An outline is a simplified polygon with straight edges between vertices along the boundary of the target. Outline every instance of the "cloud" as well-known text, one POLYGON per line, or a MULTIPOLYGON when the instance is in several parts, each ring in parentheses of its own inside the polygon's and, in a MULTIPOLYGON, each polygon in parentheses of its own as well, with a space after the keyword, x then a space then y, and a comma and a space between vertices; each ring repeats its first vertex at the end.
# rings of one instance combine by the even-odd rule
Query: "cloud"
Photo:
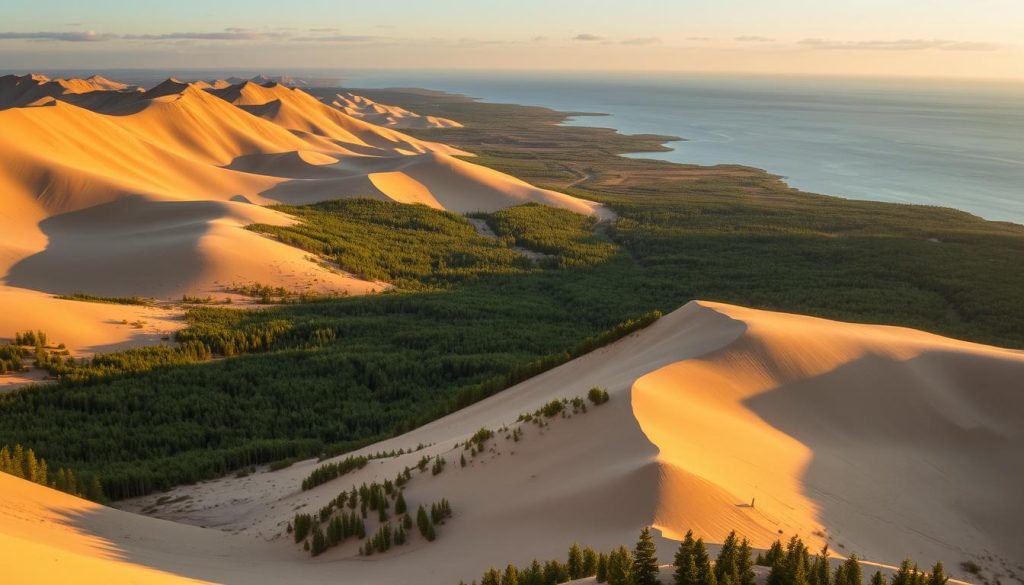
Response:
POLYGON ((158 34, 127 34, 97 33, 93 31, 41 32, 0 32, 0 40, 28 40, 70 42, 94 42, 119 40, 140 41, 170 41, 193 40, 226 41, 251 41, 281 39, 291 38, 291 34, 284 32, 264 32, 235 27, 229 27, 220 32, 177 32, 158 34))
POLYGON ((701 36, 691 36, 686 38, 688 39, 686 40, 693 41, 711 41, 712 39, 711 37, 701 36))
POLYGON ((331 27, 326 28, 310 28, 308 32, 319 33, 336 33, 340 32, 340 29, 331 27))
POLYGON ((734 38, 735 41, 741 42, 764 43, 773 42, 776 40, 772 38, 754 35, 742 35, 734 38))
POLYGON ((204 40, 227 41, 246 41, 289 38, 288 33, 276 32, 262 32, 240 29, 226 29, 222 32, 178 32, 162 34, 122 35, 116 38, 131 40, 204 40))
POLYGON ((118 35, 106 34, 99 34, 92 31, 85 31, 83 32, 0 32, 0 40, 36 40, 51 41, 74 42, 94 42, 112 40, 118 38, 118 35))
POLYGON ((549 37, 541 35, 542 36, 536 36, 531 39, 535 42, 545 42, 549 40, 549 37))
POLYGON ((936 39, 910 39, 859 41, 837 41, 818 38, 810 38, 799 41, 799 45, 813 49, 830 50, 855 50, 898 51, 942 50, 951 51, 989 51, 998 50, 1001 46, 994 43, 970 42, 936 39))
POLYGON ((357 43, 373 41, 381 39, 381 37, 368 35, 356 35, 334 34, 336 35, 315 36, 297 37, 290 40, 304 42, 320 42, 343 43, 357 43))
POLYGON ((661 45, 663 40, 657 37, 641 37, 639 38, 633 38, 624 40, 620 43, 624 45, 638 46, 661 45))
POLYGON ((593 42, 598 41, 602 41, 606 40, 605 37, 593 34, 587 33, 581 33, 572 38, 576 41, 593 42))

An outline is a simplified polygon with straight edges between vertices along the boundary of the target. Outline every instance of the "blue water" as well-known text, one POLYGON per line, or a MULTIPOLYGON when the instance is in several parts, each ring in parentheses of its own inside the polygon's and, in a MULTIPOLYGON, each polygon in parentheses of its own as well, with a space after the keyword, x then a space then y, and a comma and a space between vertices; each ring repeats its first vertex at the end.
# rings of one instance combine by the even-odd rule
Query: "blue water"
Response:
POLYGON ((601 112, 610 116, 576 118, 570 124, 607 126, 629 133, 658 133, 683 137, 687 140, 668 144, 673 151, 640 156, 705 165, 737 163, 757 167, 784 177, 789 184, 803 190, 853 198, 955 207, 987 218, 1024 223, 1024 83, 954 82, 863 79, 696 76, 618 76, 461 73, 457 72, 390 72, 357 72, 345 76, 342 84, 351 88, 418 87, 461 93, 488 101, 547 106, 558 110, 601 112))

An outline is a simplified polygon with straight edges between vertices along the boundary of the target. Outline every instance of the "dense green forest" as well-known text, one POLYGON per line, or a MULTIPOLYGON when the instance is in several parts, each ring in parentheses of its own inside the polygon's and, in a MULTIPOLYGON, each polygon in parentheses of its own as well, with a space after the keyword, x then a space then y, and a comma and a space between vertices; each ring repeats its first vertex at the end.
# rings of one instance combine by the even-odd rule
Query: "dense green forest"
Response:
MULTIPOLYGON (((425 272, 408 289, 369 297, 328 299, 252 311, 203 306, 188 310, 189 327, 178 333, 179 346, 131 350, 53 366, 63 383, 0 396, 0 441, 24 443, 63 465, 101 474, 106 494, 115 500, 231 472, 237 468, 289 458, 341 452, 411 429, 652 323, 661 313, 639 309, 628 297, 614 293, 608 270, 617 270, 615 261, 570 268, 545 268, 476 233, 464 218, 421 207, 361 200, 316 206, 295 231, 318 232, 329 245, 346 237, 358 238, 362 248, 376 249, 381 235, 370 229, 350 229, 347 224, 364 209, 379 209, 359 221, 407 225, 406 237, 421 236, 422 244, 406 241, 400 248, 429 249, 438 257, 457 258, 459 250, 494 249, 494 259, 476 265, 481 271, 425 272), (438 241, 438 230, 464 230, 444 243, 438 241), (237 355, 234 359, 209 361, 209 355, 237 355)), ((550 222, 552 229, 570 232, 550 238, 570 247, 594 245, 593 226, 586 222, 550 222)), ((374 260, 382 275, 399 275, 405 260, 396 253, 374 260)), ((539 208, 530 212, 561 216, 565 211, 539 208)))
POLYGON ((738 167, 703 168, 618 157, 618 151, 656 149, 658 137, 626 137, 598 129, 554 126, 565 117, 545 109, 437 100, 415 103, 415 94, 394 94, 390 101, 465 121, 467 128, 420 133, 479 153, 475 161, 540 184, 606 203, 620 218, 604 224, 543 206, 524 206, 482 216, 499 238, 482 237, 464 217, 423 207, 367 200, 340 201, 283 209, 303 222, 289 227, 252 226, 256 230, 315 253, 344 270, 395 284, 396 291, 362 298, 289 298, 286 304, 252 312, 205 305, 190 308, 179 346, 132 350, 81 361, 47 363, 62 382, 0 396, 0 443, 28 445, 58 466, 100 475, 108 497, 122 498, 222 474, 254 464, 345 451, 420 425, 635 330, 697 298, 862 322, 906 325, 966 339, 1024 348, 1024 227, 990 222, 948 209, 853 201, 795 192, 762 172, 738 167), (512 247, 526 248, 543 255, 527 258, 512 247))

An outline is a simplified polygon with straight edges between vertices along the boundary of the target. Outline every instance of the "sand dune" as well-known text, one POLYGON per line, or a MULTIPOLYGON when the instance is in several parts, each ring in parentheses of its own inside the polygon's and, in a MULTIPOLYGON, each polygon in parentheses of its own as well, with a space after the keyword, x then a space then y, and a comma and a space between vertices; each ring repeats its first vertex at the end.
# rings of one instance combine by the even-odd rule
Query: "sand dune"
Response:
MULTIPOLYGON (((296 250, 243 229, 257 215, 272 224, 290 221, 243 204, 311 203, 336 198, 367 196, 458 211, 491 210, 532 201, 589 213, 606 213, 599 205, 531 186, 512 177, 453 158, 466 153, 354 118, 302 91, 272 82, 189 82, 171 78, 145 91, 100 77, 52 80, 44 76, 0 76, 0 149, 5 153, 0 163, 0 285, 57 293, 78 292, 115 295, 150 295, 164 298, 221 292, 226 284, 255 282, 305 290, 359 294, 386 287, 385 283, 361 281, 318 265, 296 250)), ((0 335, 11 335, 14 322, 0 314, 0 335)), ((71 330, 50 332, 74 337, 71 330)))
POLYGON ((462 128, 462 124, 450 119, 432 116, 422 116, 400 107, 381 104, 363 96, 360 96, 347 92, 337 94, 331 101, 332 105, 348 115, 376 125, 397 128, 462 128))
MULTIPOLYGON (((424 451, 374 462, 364 469, 304 493, 297 485, 317 464, 311 460, 277 472, 227 478, 172 490, 171 497, 190 496, 189 505, 158 507, 160 517, 234 533, 238 542, 278 547, 262 569, 268 583, 279 570, 316 583, 342 573, 352 582, 447 583, 473 579, 487 566, 561 556, 569 543, 580 542, 604 548, 634 541, 638 527, 652 522, 662 533, 657 540, 661 559, 670 560, 679 532, 687 527, 716 543, 732 528, 742 530, 759 546, 796 534, 818 546, 826 534, 833 550, 892 566, 908 554, 925 564, 941 558, 951 570, 968 558, 1018 559, 1022 542, 1013 522, 1021 516, 1016 496, 1024 488, 1019 454, 1023 440, 1024 401, 1016 382, 1024 372, 1023 353, 966 343, 900 328, 856 325, 694 301, 643 331, 403 436, 368 447, 364 453, 428 444, 424 451), (415 475, 406 497, 413 503, 447 497, 457 513, 437 541, 364 560, 351 542, 310 562, 280 535, 295 510, 315 510, 350 485, 389 478, 424 455, 448 457, 449 469, 437 477, 415 475), (552 399, 582 395, 595 384, 609 389, 611 402, 569 419, 556 418, 543 430, 527 423, 519 443, 498 436, 491 449, 462 469, 453 445, 481 427, 496 429, 552 399)), ((183 575, 232 582, 261 582, 243 571, 235 578, 229 567, 240 559, 203 557, 201 571, 182 561, 183 575)), ((121 503, 126 511, 152 506, 158 495, 121 503)))
MULTIPOLYGON (((362 146, 400 154, 435 152, 457 155, 466 153, 445 145, 418 140, 390 129, 374 125, 350 116, 323 103, 314 97, 300 90, 273 83, 261 85, 252 81, 209 92, 254 115, 268 120, 281 127, 308 134, 328 137, 351 149, 362 146)), ((361 154, 373 154, 372 150, 364 150, 361 154)))
POLYGON ((117 93, 132 89, 126 84, 113 81, 97 75, 84 79, 51 79, 45 75, 33 74, 29 75, 10 75, 0 76, 0 109, 19 107, 34 103, 46 98, 81 99, 84 95, 104 92, 117 93))

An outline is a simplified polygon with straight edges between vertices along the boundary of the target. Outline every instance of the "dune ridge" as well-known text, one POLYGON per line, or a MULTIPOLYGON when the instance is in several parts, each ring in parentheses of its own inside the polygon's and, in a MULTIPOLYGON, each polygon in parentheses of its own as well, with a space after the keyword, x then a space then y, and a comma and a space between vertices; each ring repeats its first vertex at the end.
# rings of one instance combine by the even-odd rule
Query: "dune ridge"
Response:
POLYGON ((337 93, 331 101, 332 105, 352 117, 361 119, 376 125, 397 128, 460 128, 464 126, 458 122, 447 118, 431 116, 422 116, 401 107, 381 104, 363 96, 356 95, 350 92, 337 93))
MULTIPOLYGON (((0 147, 5 153, 0 165, 0 286, 54 293, 82 292, 120 296, 143 295, 164 299, 222 294, 226 285, 260 283, 298 291, 357 294, 385 290, 389 285, 333 270, 293 248, 244 230, 247 223, 285 224, 293 219, 258 207, 278 203, 301 204, 348 197, 370 197, 455 211, 488 211, 532 201, 589 214, 608 215, 600 205, 537 187, 455 157, 468 154, 440 143, 424 141, 350 115, 302 91, 268 79, 237 81, 192 82, 170 78, 146 90, 102 78, 52 80, 40 75, 0 76, 0 147), (164 214, 176 218, 173 227, 166 223, 164 214), (107 235, 93 229, 99 220, 107 235)), ((50 303, 46 296, 10 295, 15 305, 0 318, 0 335, 14 335, 11 313, 46 314, 50 303)), ((79 337, 62 327, 50 333, 59 338, 79 337)))
MULTIPOLYGON (((1016 561, 1022 542, 1014 531, 1014 495, 1022 489, 1020 464, 1011 457, 1021 449, 1024 402, 1015 382, 1024 372, 1024 353, 953 340, 902 328, 850 324, 705 302, 692 302, 644 330, 406 434, 359 450, 362 454, 426 444, 424 451, 372 462, 367 467, 309 491, 299 491, 299 482, 320 463, 310 460, 283 470, 177 488, 162 496, 191 497, 189 506, 152 508, 159 495, 119 503, 124 511, 154 510, 162 518, 231 533, 247 547, 275 546, 265 570, 268 583, 278 570, 320 583, 340 566, 351 580, 448 583, 471 579, 487 567, 560 556, 572 541, 604 548, 634 541, 638 526, 655 524, 660 558, 667 563, 682 531, 689 528, 715 544, 734 528, 761 547, 796 534, 817 547, 827 538, 833 551, 892 566, 908 555, 925 564, 941 559, 955 575, 959 561, 992 557, 995 563, 1016 561), (295 510, 316 510, 349 486, 390 478, 423 456, 448 458, 448 472, 418 476, 407 488, 410 502, 448 498, 457 512, 439 540, 365 560, 352 541, 311 562, 280 534, 295 510), (611 402, 540 429, 525 423, 520 442, 497 437, 493 448, 460 469, 456 445, 482 427, 497 429, 551 400, 581 396, 594 385, 608 388, 611 402)), ((237 558, 187 576, 241 583, 242 577, 226 578, 237 558)))

